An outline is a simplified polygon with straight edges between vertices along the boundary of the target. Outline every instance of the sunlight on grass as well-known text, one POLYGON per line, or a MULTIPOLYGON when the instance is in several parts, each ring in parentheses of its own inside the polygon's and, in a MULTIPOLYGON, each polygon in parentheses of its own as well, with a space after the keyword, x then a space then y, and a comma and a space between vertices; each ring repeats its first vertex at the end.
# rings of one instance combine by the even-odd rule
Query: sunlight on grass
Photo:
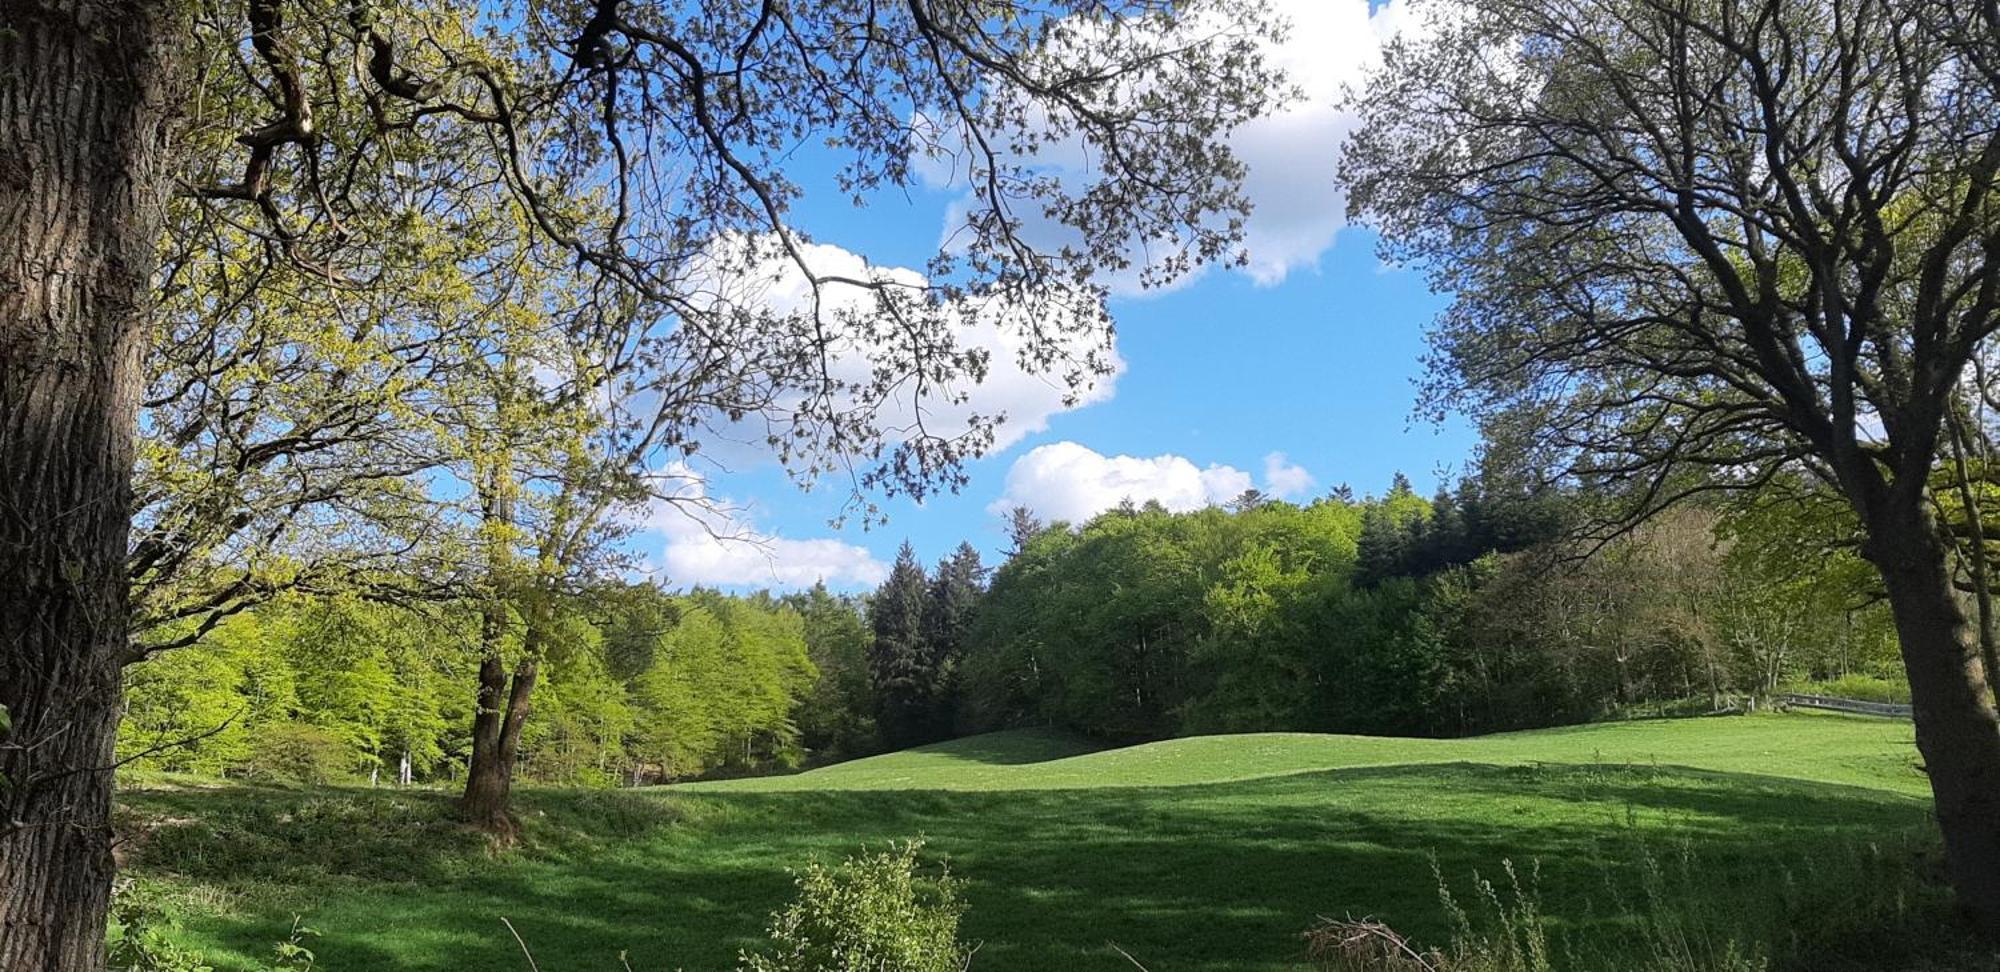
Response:
POLYGON ((832 766, 797 775, 677 785, 675 791, 770 791, 898 788, 968 790, 1053 789, 1188 785, 1359 767, 1461 762, 1500 765, 1546 762, 1677 766, 1872 787, 1913 794, 1927 793, 1927 783, 1915 769, 1914 730, 1906 723, 1813 713, 1785 713, 1725 719, 1632 721, 1454 739, 1429 739, 1286 733, 1203 736, 1093 752, 1085 741, 1047 731, 996 733, 832 766), (981 758, 984 753, 1005 753, 1015 758, 981 758))
POLYGON ((1110 942, 1167 968, 1243 972, 1297 968, 1304 930, 1320 915, 1371 914, 1418 938, 1445 935, 1432 866, 1455 879, 1494 873, 1503 860, 1541 862, 1545 908, 1585 941, 1618 926, 1617 891, 1638 886, 1637 848, 1696 848, 1716 891, 1741 902, 1746 921, 1771 923, 1805 869, 1861 867, 1929 844, 1925 802, 1915 797, 1908 724, 1793 715, 1603 726, 1448 741, 1292 735, 1205 737, 1078 755, 1079 741, 1041 732, 989 736, 787 777, 620 793, 532 790, 522 794, 527 846, 495 859, 448 821, 446 795, 357 789, 315 792, 260 788, 128 790, 127 818, 161 821, 136 847, 136 872, 163 891, 227 905, 186 910, 186 936, 222 968, 251 968, 300 910, 322 934, 324 969, 508 969, 521 967, 500 916, 518 926, 546 972, 613 969, 622 950, 636 969, 727 970, 792 891, 788 869, 919 835, 962 881, 978 972, 1129 968, 1110 942))

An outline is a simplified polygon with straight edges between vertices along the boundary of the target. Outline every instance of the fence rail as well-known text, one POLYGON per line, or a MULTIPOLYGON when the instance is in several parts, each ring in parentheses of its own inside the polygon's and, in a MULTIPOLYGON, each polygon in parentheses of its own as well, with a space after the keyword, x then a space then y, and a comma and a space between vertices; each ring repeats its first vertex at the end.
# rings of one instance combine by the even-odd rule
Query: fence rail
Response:
POLYGON ((1776 697, 1780 706, 1817 709, 1846 713, 1894 718, 1912 718, 1913 711, 1912 706, 1901 704, 1873 702, 1812 695, 1782 694, 1776 697))

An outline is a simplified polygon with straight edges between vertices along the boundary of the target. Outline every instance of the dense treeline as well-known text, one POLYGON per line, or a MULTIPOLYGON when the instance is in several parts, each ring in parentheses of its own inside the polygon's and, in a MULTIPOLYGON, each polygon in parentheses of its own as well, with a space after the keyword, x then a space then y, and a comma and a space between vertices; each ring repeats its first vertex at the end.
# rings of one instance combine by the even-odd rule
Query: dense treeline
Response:
POLYGON ((1608 541, 1563 540, 1566 499, 1484 492, 1474 481, 1425 501, 1401 477, 1385 496, 1354 502, 1343 492, 1302 506, 1250 497, 1225 509, 1173 514, 1155 505, 1114 509, 1075 529, 1061 524, 1029 531, 1017 555, 994 573, 964 657, 958 727, 970 731, 1024 723, 1051 723, 1117 739, 1222 731, 1297 730, 1407 734, 1460 734, 1585 721, 1664 703, 1722 709, 1736 696, 1768 693, 1788 681, 1894 669, 1893 636, 1855 555, 1814 537, 1828 532, 1812 511, 1787 506, 1719 512, 1685 508, 1608 541))
MULTIPOLYGON (((613 585, 568 600, 555 615, 542 666, 543 686, 523 731, 518 770, 537 780, 585 784, 648 782, 713 772, 746 772, 798 765, 809 743, 833 749, 856 732, 819 713, 850 704, 824 695, 848 683, 845 652, 859 645, 856 606, 819 588, 790 598, 726 596, 709 590, 673 595, 645 585, 613 585), (821 670, 808 640, 828 651, 821 670)), ((411 781, 461 778, 470 743, 473 696, 465 690, 486 649, 479 611, 456 604, 418 611, 359 599, 292 596, 230 618, 198 643, 133 671, 121 750, 166 770, 315 781, 363 776, 411 781)), ((520 651, 518 630, 509 636, 508 651, 520 651)))
MULTIPOLYGON (((542 687, 522 734, 517 771, 534 780, 588 785, 637 784, 716 773, 769 772, 1018 725, 1052 724, 1111 739, 1265 730, 1451 735, 1580 722, 1632 712, 1718 710, 1800 680, 1895 672, 1893 634, 1861 561, 1839 543, 1842 527, 1822 506, 1798 502, 1719 510, 1685 507, 1613 538, 1575 539, 1576 498, 1484 488, 1474 479, 1425 500, 1400 475, 1383 496, 1357 499, 1345 487, 1303 506, 1248 494, 1226 507, 1180 513, 1127 503, 1076 527, 1012 513, 1009 557, 991 572, 967 543, 927 570, 906 543, 882 587, 864 599, 817 588, 783 597, 604 583, 568 597, 542 621, 542 687)), ((364 777, 409 782, 460 779, 471 744, 473 674, 491 648, 482 611, 460 603, 415 610, 353 598, 296 595, 249 610, 131 675, 122 754, 168 770, 309 780, 364 777)), ((509 626, 502 652, 521 651, 519 623, 509 626)))

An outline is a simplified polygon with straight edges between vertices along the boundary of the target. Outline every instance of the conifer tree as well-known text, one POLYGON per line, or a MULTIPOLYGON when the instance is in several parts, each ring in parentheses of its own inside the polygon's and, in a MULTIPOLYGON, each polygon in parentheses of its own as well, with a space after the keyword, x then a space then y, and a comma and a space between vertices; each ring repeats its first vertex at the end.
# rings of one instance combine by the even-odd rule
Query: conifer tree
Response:
POLYGON ((1358 540, 1357 566, 1358 580, 1363 586, 1370 586, 1386 578, 1404 573, 1408 538, 1405 528, 1395 520, 1381 502, 1370 502, 1363 510, 1361 530, 1358 540))
POLYGON ((1031 539, 1045 529, 1045 525, 1027 506, 1015 506, 1008 511, 1006 527, 1010 545, 1006 553, 1009 559, 1019 555, 1031 539))
POLYGON ((927 579, 911 545, 904 541, 888 579, 878 589, 869 607, 869 621, 874 637, 869 656, 869 666, 876 697, 878 722, 885 743, 896 749, 920 742, 926 717, 925 647, 923 629, 927 579))
POLYGON ((928 720, 927 735, 933 740, 950 736, 955 720, 959 669, 964 657, 969 630, 983 590, 984 570, 977 550, 963 541, 952 554, 939 563, 929 585, 922 622, 925 667, 924 674, 928 720))

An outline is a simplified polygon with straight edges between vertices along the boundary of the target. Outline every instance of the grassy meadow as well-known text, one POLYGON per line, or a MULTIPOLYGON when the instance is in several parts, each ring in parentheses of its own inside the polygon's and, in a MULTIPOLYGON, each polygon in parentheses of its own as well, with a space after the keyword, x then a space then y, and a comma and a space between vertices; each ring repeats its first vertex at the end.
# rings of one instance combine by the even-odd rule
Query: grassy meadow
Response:
POLYGON ((962 881, 978 972, 1131 969, 1120 948, 1155 972, 1299 969, 1302 931, 1319 916, 1374 916, 1426 942, 1450 936, 1437 876, 1479 915, 1474 874, 1497 880, 1500 900, 1514 901, 1502 865, 1510 860, 1547 915, 1562 950, 1584 967, 1617 968, 1635 952, 1658 952, 1660 933, 1639 934, 1632 916, 1650 912, 1694 952, 1730 938, 1788 968, 1877 968, 1942 919, 1938 892, 1911 876, 1933 866, 1926 796, 1906 723, 1804 713, 1693 720, 1629 722, 1451 740, 1276 734, 1196 737, 1103 751, 1063 735, 1028 730, 979 737, 790 775, 616 792, 534 789, 521 794, 525 843, 499 854, 450 821, 448 793, 355 788, 277 789, 152 777, 129 780, 120 798, 126 870, 179 921, 178 935, 220 968, 252 968, 302 915, 325 970, 527 968, 502 918, 519 930, 543 972, 621 969, 727 970, 791 894, 789 868, 916 836, 962 881))

